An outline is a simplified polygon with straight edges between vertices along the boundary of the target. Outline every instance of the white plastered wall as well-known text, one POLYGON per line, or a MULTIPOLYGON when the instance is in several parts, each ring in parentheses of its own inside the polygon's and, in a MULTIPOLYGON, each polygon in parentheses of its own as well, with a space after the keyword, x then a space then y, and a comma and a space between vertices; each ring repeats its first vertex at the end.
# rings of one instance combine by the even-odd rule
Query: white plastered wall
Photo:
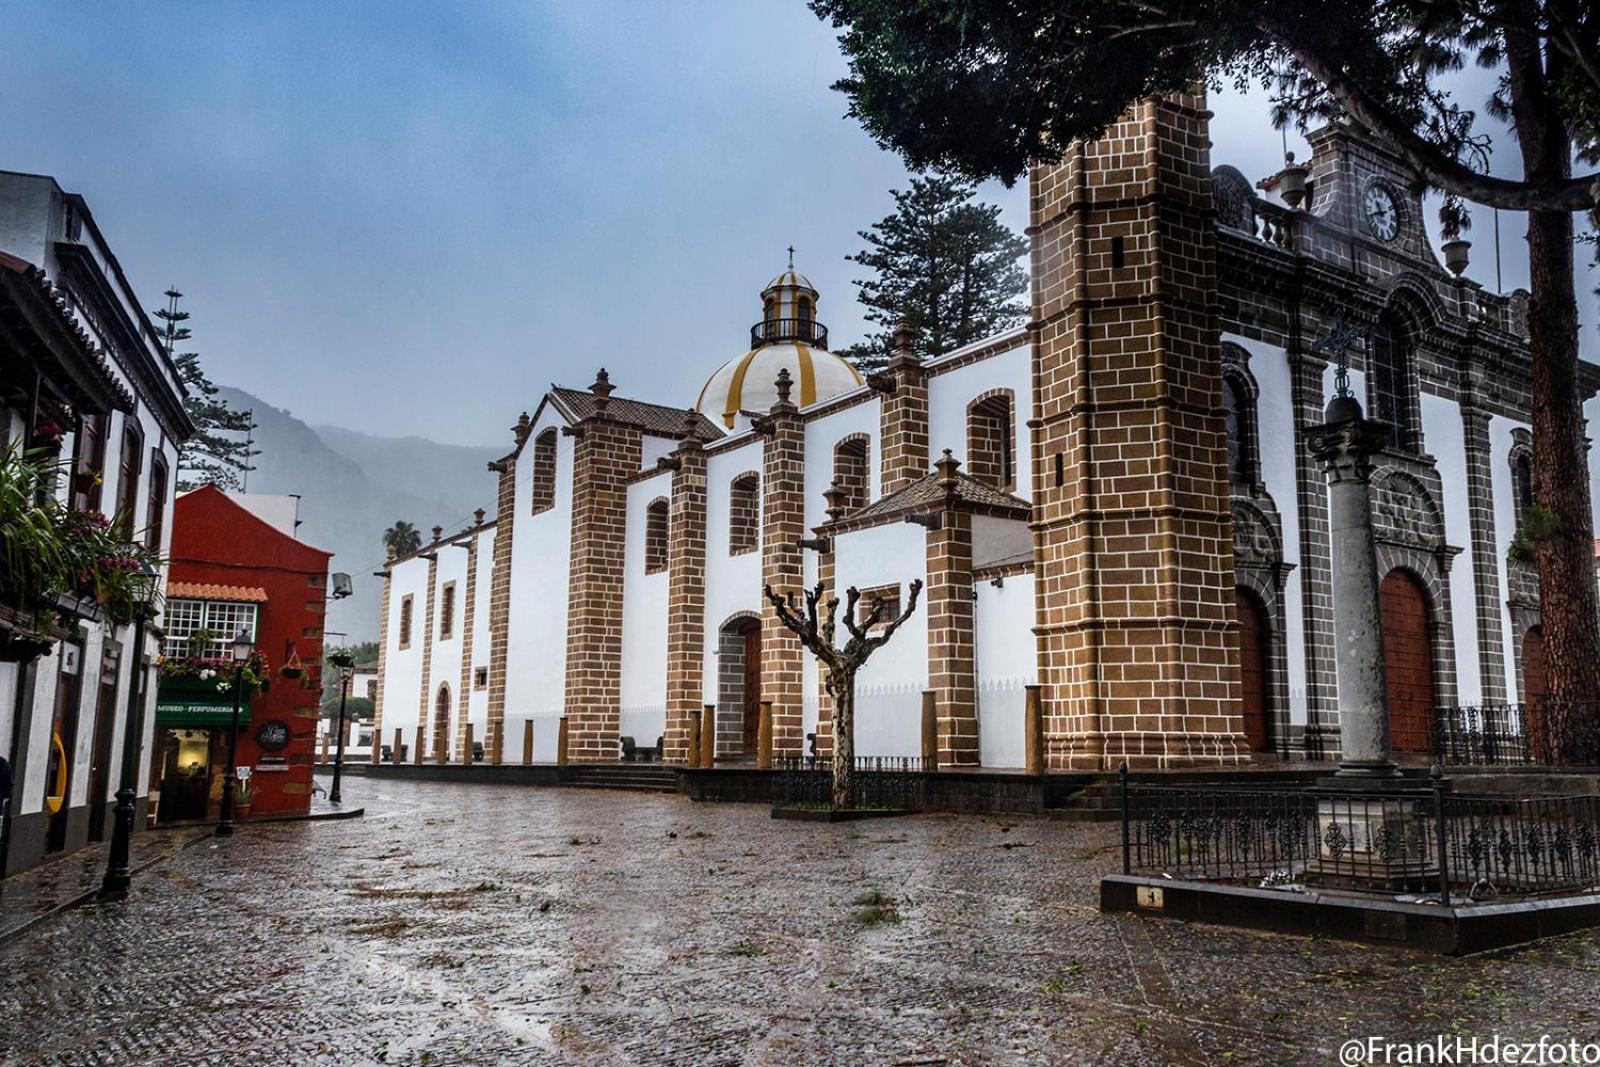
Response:
MULTIPOLYGON (((856 676, 855 749, 859 756, 921 756, 921 693, 927 686, 927 607, 925 597, 919 600, 915 613, 885 646, 880 648, 856 676)), ((840 591, 853 585, 865 589, 899 582, 903 607, 908 601, 911 580, 926 580, 926 530, 916 525, 896 523, 840 535, 836 545, 836 580, 840 591)))
POLYGON ((717 658, 719 629, 730 617, 744 612, 759 615, 761 602, 761 550, 729 555, 729 510, 732 481, 743 473, 762 471, 763 439, 749 433, 741 443, 724 451, 715 451, 707 457, 707 538, 705 577, 705 630, 702 677, 702 703, 717 703, 717 658))
POLYGON ((665 733, 668 573, 666 567, 652 574, 644 573, 648 506, 657 499, 671 500, 671 475, 666 471, 627 486, 627 506, 622 631, 619 736, 631 736, 639 746, 654 746, 657 738, 665 733))
MULTIPOLYGON (((531 513, 534 442, 543 429, 567 425, 552 404, 545 404, 531 431, 530 439, 518 459, 515 488, 515 515, 512 538, 505 719, 507 747, 520 746, 525 720, 534 720, 534 760, 554 763, 557 754, 559 721, 564 709, 567 626, 572 520, 573 438, 558 435, 554 506, 536 515, 531 513)), ((486 589, 480 593, 486 605, 491 593, 486 589)))
POLYGON ((975 583, 975 649, 978 716, 981 766, 1008 768, 1024 766, 1026 687, 1037 682, 1037 658, 1033 627, 1035 617, 1034 576, 1031 572, 975 583))
POLYGON ((978 396, 995 389, 1012 390, 1013 414, 1015 494, 1025 500, 1032 500, 1031 437, 1027 425, 1032 416, 1031 349, 1024 342, 1017 347, 964 367, 931 376, 929 380, 929 423, 930 463, 937 460, 945 448, 965 465, 967 457, 967 406, 978 396))

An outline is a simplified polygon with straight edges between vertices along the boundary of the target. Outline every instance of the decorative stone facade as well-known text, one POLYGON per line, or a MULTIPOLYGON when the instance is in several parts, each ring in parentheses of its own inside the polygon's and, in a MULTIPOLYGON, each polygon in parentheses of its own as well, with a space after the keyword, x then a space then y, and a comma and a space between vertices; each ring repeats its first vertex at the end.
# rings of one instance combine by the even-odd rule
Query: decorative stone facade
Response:
MULTIPOLYGON (((786 374, 779 378, 778 397, 760 431, 764 434, 762 493, 762 584, 780 595, 801 595, 804 581, 803 550, 798 543, 805 535, 804 468, 805 456, 805 426, 789 396, 790 388, 786 374)), ((802 687, 803 651, 798 638, 780 623, 771 605, 763 599, 761 607, 761 699, 773 703, 773 752, 779 756, 801 756, 803 743, 802 687)))
MULTIPOLYGON (((667 656, 665 760, 687 763, 691 729, 690 724, 703 709, 703 681, 707 495, 705 450, 697 435, 697 428, 692 421, 676 451, 665 461, 673 468, 668 560, 667 656)), ((730 516, 730 522, 737 522, 740 516, 730 516)))

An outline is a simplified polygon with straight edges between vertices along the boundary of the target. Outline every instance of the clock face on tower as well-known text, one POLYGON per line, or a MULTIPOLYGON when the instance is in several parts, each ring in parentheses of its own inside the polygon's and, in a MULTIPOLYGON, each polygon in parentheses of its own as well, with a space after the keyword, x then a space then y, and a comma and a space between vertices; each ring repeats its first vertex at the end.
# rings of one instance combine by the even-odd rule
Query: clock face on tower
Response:
POLYGON ((1372 235, 1384 242, 1392 241, 1398 236, 1400 220, 1400 210, 1397 198, 1387 185, 1379 181, 1373 181, 1367 185, 1363 202, 1363 208, 1367 226, 1372 235))

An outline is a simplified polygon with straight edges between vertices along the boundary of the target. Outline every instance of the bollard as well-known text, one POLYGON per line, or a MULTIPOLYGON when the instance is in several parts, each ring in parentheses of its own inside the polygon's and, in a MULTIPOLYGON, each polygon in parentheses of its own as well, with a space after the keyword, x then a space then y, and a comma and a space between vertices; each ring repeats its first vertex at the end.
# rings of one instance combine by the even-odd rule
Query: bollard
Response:
POLYGON ((425 758, 425 728, 420 725, 416 728, 415 736, 414 762, 418 765, 424 764, 425 758))
POLYGON ((701 752, 701 729, 700 716, 691 714, 688 719, 687 730, 687 763, 690 768, 699 768, 701 764, 700 758, 701 752))
POLYGON ((329 763, 329 751, 332 734, 324 734, 322 738, 320 762, 324 764, 329 763))
POLYGON ((1026 693, 1025 716, 1025 773, 1036 775, 1044 772, 1044 745, 1042 708, 1039 685, 1029 685, 1024 688, 1026 693))
POLYGON ((471 723, 467 722, 464 727, 464 745, 461 762, 469 766, 474 763, 474 729, 471 723))
POLYGON ((760 715, 758 725, 758 769, 770 769, 773 765, 773 701, 763 699, 760 703, 760 715))
POLYGON ((533 764, 534 736, 534 723, 531 718, 524 721, 523 742, 523 765, 529 765, 533 764))
POLYGON ((396 764, 402 762, 403 742, 403 729, 398 727, 394 729, 394 741, 391 753, 391 762, 396 764))
POLYGON ((559 719, 557 764, 564 767, 568 761, 569 736, 568 731, 568 718, 564 715, 559 719))
POLYGON ((938 769, 937 696, 933 690, 925 690, 922 694, 921 746, 924 769, 930 771, 938 769))
POLYGON ((700 737, 701 767, 710 768, 714 765, 715 755, 715 704, 705 704, 702 711, 700 737))

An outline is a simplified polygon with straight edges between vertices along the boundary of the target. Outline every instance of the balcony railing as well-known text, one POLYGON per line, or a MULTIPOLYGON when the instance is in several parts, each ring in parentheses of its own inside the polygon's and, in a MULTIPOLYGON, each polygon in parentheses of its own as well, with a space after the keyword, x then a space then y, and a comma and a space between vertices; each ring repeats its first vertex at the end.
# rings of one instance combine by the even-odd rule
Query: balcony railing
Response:
POLYGON ((1600 702, 1558 702, 1545 700, 1532 704, 1498 704, 1436 708, 1434 712, 1434 760, 1444 766, 1600 766, 1600 702))
POLYGON ((800 341, 823 349, 827 349, 828 335, 827 328, 811 318, 782 318, 764 320, 751 327, 751 348, 766 344, 784 341, 800 341))

